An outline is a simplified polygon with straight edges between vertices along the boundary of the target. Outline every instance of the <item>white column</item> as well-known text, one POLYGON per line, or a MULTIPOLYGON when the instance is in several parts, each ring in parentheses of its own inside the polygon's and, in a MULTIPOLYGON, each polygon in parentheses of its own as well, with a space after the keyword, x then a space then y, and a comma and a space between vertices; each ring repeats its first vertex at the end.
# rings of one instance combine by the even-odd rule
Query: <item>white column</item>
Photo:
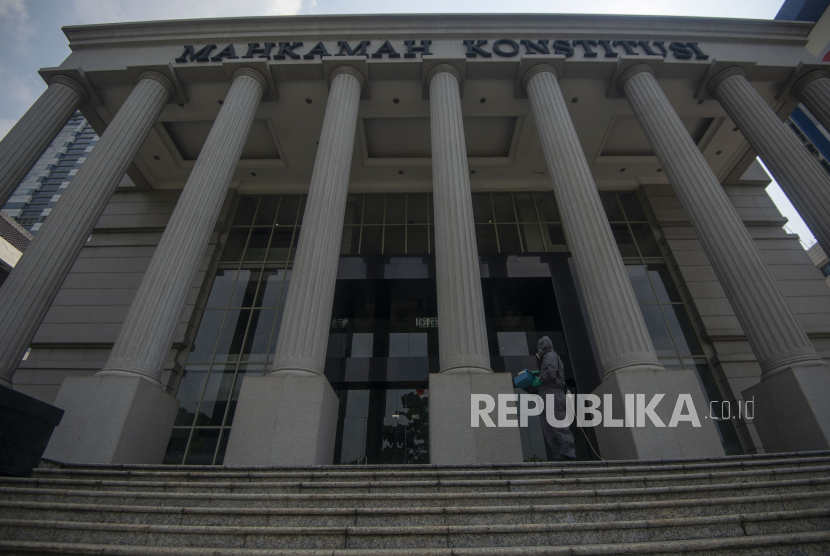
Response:
POLYGON ((329 96, 309 191, 273 365, 265 377, 246 377, 241 390, 225 460, 226 465, 312 465, 331 464, 333 459, 338 406, 338 398, 323 374, 331 316, 360 96, 364 83, 362 75, 354 68, 341 66, 332 71, 329 96))
MULTIPOLYGON (((790 376, 798 383, 797 369, 808 369, 811 377, 807 382, 821 388, 821 381, 812 375, 830 377, 826 364, 818 358, 813 347, 784 298, 743 223, 708 165, 660 87, 648 66, 635 66, 622 75, 619 84, 652 146, 694 229, 744 330, 766 378, 790 376)), ((758 402, 755 423, 766 449, 773 452, 777 434, 769 434, 763 430, 763 424, 784 398, 765 400, 763 404, 758 402)), ((789 401, 779 408, 791 415, 803 414, 806 420, 816 422, 808 400, 802 398, 802 405, 785 408, 789 401)), ((796 449, 814 449, 809 443, 792 446, 796 449)), ((826 437, 819 433, 815 439, 823 439, 826 445, 826 437)))
POLYGON ((810 73, 800 79, 792 86, 792 95, 806 105, 812 115, 816 117, 824 128, 830 132, 830 75, 827 71, 819 70, 810 73))
POLYGON ((715 76, 709 84, 709 91, 721 104, 770 171, 808 226, 824 250, 830 250, 830 177, 794 134, 778 117, 748 81, 740 68, 729 68, 715 76))
POLYGON ((190 291, 248 135, 255 113, 267 85, 260 73, 244 67, 235 72, 231 87, 194 166, 132 303, 106 365, 97 376, 140 375, 159 385, 161 373, 190 291))
POLYGON ((100 140, 53 210, 0 290, 0 322, 9 323, 4 329, 0 343, 0 385, 11 386, 12 376, 79 253, 102 213, 112 194, 161 111, 174 92, 173 84, 166 77, 154 72, 145 72, 102 136, 100 140))
POLYGON ((540 65, 531 69, 523 78, 542 143, 569 248, 572 253, 604 373, 632 366, 649 366, 661 370, 652 343, 587 163, 560 89, 554 69, 550 66, 540 65))
MULTIPOLYGON (((666 423, 679 394, 691 394, 697 407, 705 407, 705 399, 694 370, 666 370, 658 362, 651 339, 626 271, 561 91, 554 67, 540 64, 530 69, 523 77, 546 159, 569 248, 575 265, 604 374, 603 381, 594 393, 608 403, 605 395, 610 395, 621 416, 626 394, 665 394, 667 406, 658 408, 658 414, 666 423)), ((713 424, 710 420, 697 429, 656 428, 650 424, 642 428, 617 428, 597 427, 595 431, 604 459, 658 459, 723 455, 723 448, 713 424)))
POLYGON ((88 101, 88 94, 83 87, 72 79, 62 76, 54 76, 50 82, 49 86, 0 142, 0 206, 5 204, 43 153, 76 110, 88 101))
POLYGON ((429 377, 430 422, 430 462, 442 464, 522 462, 521 441, 517 429, 470 427, 471 394, 487 394, 497 399, 499 394, 513 394, 511 375, 507 373, 492 373, 489 362, 489 353, 483 303, 460 95, 460 73, 451 65, 438 65, 428 75, 429 88, 436 246, 436 283, 437 291, 440 373, 429 377))

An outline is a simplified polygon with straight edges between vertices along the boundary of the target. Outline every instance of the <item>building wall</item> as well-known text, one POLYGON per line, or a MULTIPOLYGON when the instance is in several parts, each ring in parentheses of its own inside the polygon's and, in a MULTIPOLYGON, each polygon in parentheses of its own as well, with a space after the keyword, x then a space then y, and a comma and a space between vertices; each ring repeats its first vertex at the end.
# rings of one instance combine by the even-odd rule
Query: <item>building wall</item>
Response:
MULTIPOLYGON (((32 343, 32 349, 20 366, 14 379, 14 388, 52 404, 63 379, 69 376, 89 376, 103 368, 134 296, 177 201, 180 191, 126 191, 115 193, 63 285, 32 343)), ((230 192, 226 199, 206 251, 180 322, 162 378, 162 383, 170 392, 175 392, 179 372, 187 351, 180 349, 190 343, 198 317, 195 309, 200 295, 205 295, 209 282, 206 277, 213 274, 225 237, 222 233, 229 212, 233 207, 234 193, 230 192), (181 363, 176 357, 181 350, 181 363)))
MULTIPOLYGON (((651 208, 653 221, 676 281, 692 312, 692 317, 700 335, 722 392, 730 400, 743 400, 742 391, 760 381, 761 370, 732 307, 678 199, 669 184, 661 185, 644 185, 640 196, 651 208)), ((822 358, 830 359, 830 289, 825 285, 821 271, 815 267, 796 236, 783 230, 782 225, 786 222, 766 192, 764 180, 747 179, 724 189, 745 224, 786 299, 822 358)), ((737 421, 736 427, 745 449, 748 453, 763 452, 752 423, 737 421)))

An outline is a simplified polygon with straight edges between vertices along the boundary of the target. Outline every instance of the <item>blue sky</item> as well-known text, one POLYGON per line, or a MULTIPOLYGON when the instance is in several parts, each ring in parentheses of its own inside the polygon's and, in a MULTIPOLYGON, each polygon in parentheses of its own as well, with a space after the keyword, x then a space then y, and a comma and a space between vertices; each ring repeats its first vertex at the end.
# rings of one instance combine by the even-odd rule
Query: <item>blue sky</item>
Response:
MULTIPOLYGON (((0 0, 0 47, 4 54, 0 59, 0 138, 5 134, 46 88, 37 71, 40 67, 58 66, 69 54, 66 38, 60 30, 61 26, 126 21, 140 21, 170 19, 308 14, 400 13, 502 13, 506 12, 557 13, 630 14, 773 19, 783 0, 698 0, 681 2, 674 0, 532 0, 520 3, 491 0, 421 0, 414 2, 319 0, 0 0)), ((810 244, 815 240, 775 183, 767 189, 781 211, 790 219, 789 227, 810 244)))

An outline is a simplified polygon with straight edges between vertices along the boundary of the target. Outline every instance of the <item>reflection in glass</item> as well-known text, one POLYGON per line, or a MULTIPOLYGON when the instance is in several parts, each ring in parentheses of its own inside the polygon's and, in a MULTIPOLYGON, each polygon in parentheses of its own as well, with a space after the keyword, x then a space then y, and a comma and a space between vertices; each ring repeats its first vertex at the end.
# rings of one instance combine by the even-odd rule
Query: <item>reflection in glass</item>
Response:
POLYGON ((501 253, 522 253, 522 248, 519 239, 518 227, 514 224, 498 224, 497 228, 499 247, 501 253))
POLYGON ((496 229, 494 224, 475 224, 477 249, 479 253, 499 253, 498 244, 496 238, 496 229))
POLYGON ((268 352, 273 326, 276 317, 277 309, 266 309, 262 310, 253 310, 250 327, 247 335, 243 352, 242 360, 259 361, 265 361, 268 352))
POLYGON ((237 271, 233 270, 218 270, 214 279, 206 305, 207 308, 220 308, 224 309, 227 305, 234 287, 237 275, 237 271))
POLYGON ((382 254, 382 236, 383 226, 362 226, 362 233, 360 254, 364 255, 371 254, 382 254))
POLYGON ((657 294, 658 300, 662 303, 681 302, 682 300, 671 275, 666 265, 662 264, 651 263, 647 265, 648 275, 657 294))
POLYGON ((662 312, 659 305, 639 305, 657 356, 676 356, 677 352, 662 312))
POLYGON ((225 314, 224 310, 204 310, 196 336, 191 347, 191 352, 188 357, 188 361, 209 361, 213 354, 225 314))
POLYGON ((177 394, 180 404, 175 421, 174 426, 189 426, 193 424, 196 413, 201 397, 207 375, 208 365, 187 365, 184 369, 180 381, 177 394))
POLYGON ((632 237, 626 224, 611 224, 611 230, 620 252, 620 254, 623 258, 628 257, 639 257, 639 253, 635 245, 632 237))
POLYGON ((684 305, 667 305, 663 306, 665 316, 675 340, 680 355, 702 355, 703 351, 687 314, 684 305))
POLYGON ((407 243, 406 253, 411 255, 414 254, 428 254, 428 248, 427 225, 410 225, 406 227, 407 239, 406 237, 407 243))
POLYGON ((388 225, 384 227, 385 233, 383 249, 384 254, 400 254, 405 253, 405 247, 406 235, 405 233, 406 227, 402 225, 388 225))
POLYGON ((646 272, 646 268, 640 264, 626 264, 625 267, 630 281, 636 297, 639 303, 656 303, 657 300, 646 272))
POLYGON ((191 432, 191 428, 178 429, 174 428, 170 437, 163 461, 164 464, 181 464, 186 450, 188 440, 191 432))
POLYGON ((508 193, 493 193, 491 195, 496 221, 498 223, 512 223, 516 221, 512 198, 512 194, 508 193))
POLYGON ((390 194, 386 196, 385 219, 385 224, 406 224, 406 195, 402 194, 390 194))
POLYGON ((266 226, 270 228, 274 224, 275 218, 280 202, 280 196, 263 196, 260 200, 259 210, 254 224, 258 226, 266 226))
POLYGON ((407 194, 407 224, 427 224, 428 201, 428 197, 426 193, 417 193, 413 194, 407 194))
POLYGON ((250 230, 250 228, 232 228, 227 239, 220 259, 222 262, 229 261, 240 261, 242 258, 242 254, 246 244, 250 230))
POLYGON ((195 421, 195 426, 222 426, 233 383, 234 376, 236 369, 235 365, 220 365, 212 366, 204 392, 201 405, 195 421))
POLYGON ((236 360, 242 349, 242 345, 251 311, 248 308, 244 310, 229 310, 217 345, 214 359, 217 361, 231 361, 236 360))
POLYGON ((220 429, 201 429, 195 428, 184 463, 186 465, 212 465, 220 433, 220 429))
POLYGON ((256 196, 241 196, 239 202, 233 222, 234 226, 243 226, 252 225, 259 198, 256 196))
POLYGON ((634 192, 618 192, 618 197, 623 208, 626 216, 629 222, 642 221, 646 221, 646 217, 642 207, 634 192))
POLYGON ((271 236, 271 228, 253 228, 249 239, 247 248, 245 251, 243 261, 260 261, 265 260, 265 257, 271 236))
POLYGON ((642 224, 631 224, 631 228, 640 250, 641 255, 644 257, 663 257, 656 239, 649 224, 644 223, 642 224))
POLYGON ((601 191, 600 190, 599 195, 608 220, 614 222, 625 221, 622 209, 618 202, 615 192, 601 191))

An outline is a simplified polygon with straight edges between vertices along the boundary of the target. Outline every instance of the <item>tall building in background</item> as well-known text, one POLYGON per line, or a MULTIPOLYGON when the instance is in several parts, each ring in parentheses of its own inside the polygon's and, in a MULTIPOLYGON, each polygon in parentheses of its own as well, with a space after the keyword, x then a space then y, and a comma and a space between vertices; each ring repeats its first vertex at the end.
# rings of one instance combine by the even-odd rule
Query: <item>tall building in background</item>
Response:
POLYGON ((38 161, 3 208, 3 211, 13 218, 24 228, 34 235, 38 231, 98 140, 98 137, 80 112, 76 112, 70 119, 38 161))

